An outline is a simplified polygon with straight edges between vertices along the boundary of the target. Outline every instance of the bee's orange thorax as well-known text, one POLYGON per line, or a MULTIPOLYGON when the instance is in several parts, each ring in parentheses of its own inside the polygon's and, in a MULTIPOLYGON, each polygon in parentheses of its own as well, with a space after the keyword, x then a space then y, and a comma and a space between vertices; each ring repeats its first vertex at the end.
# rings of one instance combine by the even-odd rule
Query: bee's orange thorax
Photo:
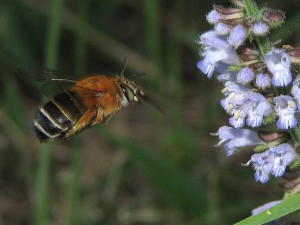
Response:
POLYGON ((118 85, 115 77, 110 77, 103 75, 94 76, 88 77, 79 81, 74 85, 72 89, 76 91, 80 96, 83 100, 83 103, 86 108, 90 108, 95 105, 102 108, 108 115, 115 110, 119 103, 118 104, 119 99, 116 96, 118 95, 120 87, 118 85), (99 93, 94 94, 91 90, 99 93), (95 97, 99 95, 99 98, 95 97))

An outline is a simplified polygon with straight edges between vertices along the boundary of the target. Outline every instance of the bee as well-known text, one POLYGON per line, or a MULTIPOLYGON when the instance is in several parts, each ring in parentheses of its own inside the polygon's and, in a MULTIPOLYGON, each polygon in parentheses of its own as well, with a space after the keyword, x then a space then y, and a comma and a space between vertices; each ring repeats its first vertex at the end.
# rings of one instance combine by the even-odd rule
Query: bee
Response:
POLYGON ((91 75, 77 80, 70 78, 62 78, 54 76, 51 71, 43 70, 45 76, 46 74, 46 82, 42 90, 48 90, 58 89, 59 91, 55 94, 46 94, 49 100, 44 106, 40 108, 35 117, 34 122, 34 129, 40 142, 46 142, 54 140, 62 140, 80 132, 89 127, 101 123, 107 123, 121 108, 133 103, 140 103, 141 99, 156 108, 159 112, 163 113, 163 110, 147 94, 144 89, 137 85, 131 80, 125 78, 122 71, 121 75, 110 76, 106 75, 91 75))

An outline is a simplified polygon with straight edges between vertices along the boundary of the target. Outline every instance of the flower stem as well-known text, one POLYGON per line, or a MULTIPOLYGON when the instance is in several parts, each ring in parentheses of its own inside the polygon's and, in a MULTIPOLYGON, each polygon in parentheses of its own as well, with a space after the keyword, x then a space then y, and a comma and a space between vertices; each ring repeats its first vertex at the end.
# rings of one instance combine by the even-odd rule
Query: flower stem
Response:
MULTIPOLYGON (((258 18, 260 14, 261 11, 259 9, 256 4, 253 0, 244 0, 244 2, 246 6, 246 10, 249 17, 254 20, 258 18)), ((271 45, 269 39, 266 37, 257 37, 256 35, 255 39, 262 55, 265 55, 270 49, 271 45)))

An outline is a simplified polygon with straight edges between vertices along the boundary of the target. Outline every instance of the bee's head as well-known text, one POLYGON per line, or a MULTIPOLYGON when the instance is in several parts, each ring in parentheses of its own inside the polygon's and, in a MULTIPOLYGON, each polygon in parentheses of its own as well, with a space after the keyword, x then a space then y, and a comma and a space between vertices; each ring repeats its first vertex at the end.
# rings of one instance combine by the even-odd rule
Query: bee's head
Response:
POLYGON ((153 106, 156 109, 163 114, 165 114, 164 113, 161 107, 150 97, 147 94, 144 90, 144 89, 139 86, 138 86, 132 81, 127 79, 122 76, 121 75, 119 82, 120 87, 125 98, 126 98, 125 102, 123 102, 124 104, 125 105, 131 102, 133 103, 135 102, 140 103, 141 101, 141 99, 146 102, 153 106))

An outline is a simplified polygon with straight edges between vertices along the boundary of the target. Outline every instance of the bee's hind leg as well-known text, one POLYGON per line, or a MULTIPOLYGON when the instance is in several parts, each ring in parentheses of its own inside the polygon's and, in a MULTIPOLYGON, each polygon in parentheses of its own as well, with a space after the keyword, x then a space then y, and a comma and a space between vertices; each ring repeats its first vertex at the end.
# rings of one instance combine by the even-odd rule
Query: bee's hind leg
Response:
POLYGON ((102 108, 98 108, 95 106, 86 111, 75 124, 72 128, 65 133, 62 138, 66 138, 72 135, 80 132, 86 128, 97 123, 99 123, 103 120, 104 116, 103 110, 102 108))

